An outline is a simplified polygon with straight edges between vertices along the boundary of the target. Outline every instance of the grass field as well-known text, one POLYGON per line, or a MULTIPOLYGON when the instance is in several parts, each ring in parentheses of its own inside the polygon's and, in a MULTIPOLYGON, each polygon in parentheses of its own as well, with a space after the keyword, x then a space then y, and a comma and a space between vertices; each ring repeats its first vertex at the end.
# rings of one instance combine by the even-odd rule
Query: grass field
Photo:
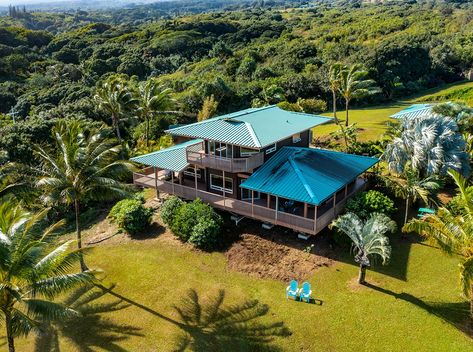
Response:
MULTIPOLYGON (((435 248, 396 236, 393 240, 392 263, 384 267, 376 265, 376 272, 369 270, 367 276, 369 287, 361 287, 354 283, 358 269, 349 253, 342 254, 335 260, 335 264, 315 271, 309 280, 312 284, 315 298, 322 301, 321 305, 296 302, 285 299, 285 282, 255 278, 226 269, 226 259, 222 253, 202 253, 168 240, 161 234, 158 238, 112 245, 103 245, 95 247, 87 258, 89 265, 103 269, 107 282, 116 283, 114 291, 132 304, 127 308, 98 315, 92 319, 72 321, 59 336, 62 351, 177 351, 185 335, 200 345, 199 351, 400 351, 473 351, 472 339, 467 335, 468 305, 459 295, 457 260, 443 255, 435 248), (250 309, 227 319, 228 325, 215 329, 183 323, 172 306, 181 307, 189 289, 195 289, 202 303, 203 316, 215 305, 207 300, 216 296, 219 290, 225 290, 224 306, 247 307, 255 300, 269 307, 269 312, 257 312, 260 329, 280 322, 290 335, 258 340, 253 344, 240 340, 239 332, 253 325, 244 321, 252 314, 250 309), (206 344, 210 341, 217 341, 227 347, 218 350, 206 344), (235 330, 234 336, 224 338, 219 332, 235 330)), ((34 338, 19 341, 19 351, 34 351, 34 338)), ((39 351, 50 351, 43 346, 39 351)), ((102 302, 111 302, 111 296, 102 302)))
MULTIPOLYGON (((460 83, 446 85, 442 87, 429 90, 405 100, 378 106, 374 106, 363 108, 357 108, 349 111, 349 124, 356 123, 360 130, 360 135, 359 139, 363 141, 377 139, 382 136, 386 128, 386 123, 391 120, 389 116, 414 103, 422 102, 460 101, 473 104, 473 82, 462 82, 460 83)), ((334 124, 327 124, 313 129, 315 138, 326 136, 339 128, 334 124)), ((338 118, 344 121, 346 111, 342 110, 337 112, 338 118)), ((333 113, 325 113, 323 115, 332 117, 333 113)))

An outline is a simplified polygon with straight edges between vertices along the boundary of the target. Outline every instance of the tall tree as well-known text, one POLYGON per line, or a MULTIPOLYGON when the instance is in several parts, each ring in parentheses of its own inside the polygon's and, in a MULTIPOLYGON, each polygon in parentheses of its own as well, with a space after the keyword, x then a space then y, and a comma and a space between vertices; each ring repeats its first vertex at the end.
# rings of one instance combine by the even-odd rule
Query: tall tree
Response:
POLYGON ((470 315, 473 320, 473 186, 467 186, 467 181, 458 173, 454 171, 449 172, 458 187, 459 197, 455 211, 450 210, 446 207, 442 207, 437 210, 435 214, 429 214, 420 219, 413 219, 403 227, 403 232, 415 232, 425 237, 435 244, 444 252, 450 255, 459 255, 461 262, 459 266, 462 291, 466 297, 470 297, 470 315))
POLYGON ((385 234, 396 231, 396 223, 384 214, 378 213, 372 213, 370 217, 364 223, 355 213, 348 213, 339 217, 331 223, 330 228, 335 227, 351 238, 353 247, 357 250, 355 257, 355 261, 359 264, 360 269, 358 281, 361 285, 365 283, 366 269, 371 264, 370 259, 373 255, 381 256, 383 264, 386 264, 390 258, 391 252, 391 247, 389 244, 389 239, 385 234))
POLYGON ((214 95, 210 95, 212 96, 205 98, 201 109, 198 113, 197 118, 198 121, 202 121, 208 119, 212 117, 216 114, 218 107, 219 102, 215 99, 214 95))
MULTIPOLYGON (((35 170, 37 174, 36 185, 43 193, 41 200, 47 204, 59 204, 72 205, 75 212, 75 219, 78 249, 82 249, 81 226, 80 219, 81 205, 90 200, 105 200, 128 195, 127 186, 118 180, 128 174, 131 169, 131 164, 126 161, 120 159, 121 146, 113 139, 108 137, 108 131, 104 128, 85 130, 79 121, 72 120, 67 122, 63 121, 53 128, 54 145, 48 148, 39 146, 35 146, 35 152, 41 163, 39 168, 35 170)), ((82 256, 80 260, 82 271, 88 270, 82 256)))
POLYGON ((113 127, 115 128, 117 136, 120 142, 122 140, 120 132, 120 121, 127 113, 131 113, 136 107, 137 101, 128 87, 125 81, 121 78, 115 77, 111 77, 100 85, 97 89, 94 98, 100 108, 110 115, 113 127))
POLYGON ((329 86, 332 93, 333 111, 333 116, 336 124, 338 125, 339 123, 337 116, 337 95, 340 89, 340 73, 343 66, 339 63, 335 63, 330 66, 328 77, 329 86))
POLYGON ((430 176, 424 179, 420 178, 414 170, 410 169, 406 169, 401 175, 395 176, 388 175, 383 177, 387 186, 387 187, 394 191, 395 195, 405 200, 405 209, 404 224, 407 223, 410 206, 419 199, 422 199, 426 204, 437 201, 437 192, 441 186, 440 180, 435 176, 430 176))
POLYGON ((164 112, 172 107, 174 102, 171 96, 172 90, 161 85, 159 83, 156 79, 150 79, 147 81, 140 83, 138 87, 137 106, 137 114, 145 123, 145 135, 146 147, 149 148, 149 125, 151 119, 159 114, 164 112))
POLYGON ((362 65, 355 64, 349 67, 343 67, 338 74, 339 78, 339 91, 345 101, 345 107, 346 113, 345 126, 349 126, 349 105, 352 100, 356 98, 358 99, 380 92, 379 88, 375 86, 375 82, 370 79, 366 79, 368 72, 362 69, 362 65))
POLYGON ((45 211, 35 215, 28 214, 12 202, 8 201, 0 204, 0 309, 5 328, 8 347, 9 352, 15 352, 15 337, 27 335, 38 327, 41 321, 59 320, 78 313, 72 309, 62 304, 53 301, 56 297, 72 288, 93 281, 93 272, 73 273, 70 268, 81 258, 80 251, 71 251, 72 240, 58 246, 51 246, 49 239, 56 229, 58 224, 52 226, 40 232, 40 224, 46 213, 45 211))

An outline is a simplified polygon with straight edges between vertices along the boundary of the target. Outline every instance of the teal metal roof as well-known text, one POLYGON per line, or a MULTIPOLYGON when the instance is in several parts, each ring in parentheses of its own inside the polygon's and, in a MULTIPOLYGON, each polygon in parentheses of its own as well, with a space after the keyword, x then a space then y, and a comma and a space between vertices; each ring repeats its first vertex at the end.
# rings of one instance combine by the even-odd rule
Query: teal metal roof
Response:
POLYGON ((414 104, 390 116, 392 118, 401 119, 401 118, 405 119, 409 119, 427 115, 429 115, 432 113, 432 109, 433 105, 431 104, 414 104))
POLYGON ((183 170, 189 165, 187 161, 186 148, 189 146, 202 142, 202 139, 195 139, 171 147, 147 154, 135 157, 130 159, 131 160, 138 163, 163 169, 178 172, 183 170))
POLYGON ((352 181, 358 176, 377 163, 378 159, 370 157, 349 154, 319 149, 291 147, 283 147, 277 153, 240 185, 244 188, 270 194, 284 198, 316 205, 319 205, 329 198, 336 192, 352 181))
POLYGON ((326 123, 333 119, 321 116, 302 113, 286 111, 276 106, 269 106, 261 108, 252 108, 187 125, 170 129, 167 132, 173 135, 213 140, 221 142, 252 148, 262 148, 300 132, 307 130, 318 125, 326 123))

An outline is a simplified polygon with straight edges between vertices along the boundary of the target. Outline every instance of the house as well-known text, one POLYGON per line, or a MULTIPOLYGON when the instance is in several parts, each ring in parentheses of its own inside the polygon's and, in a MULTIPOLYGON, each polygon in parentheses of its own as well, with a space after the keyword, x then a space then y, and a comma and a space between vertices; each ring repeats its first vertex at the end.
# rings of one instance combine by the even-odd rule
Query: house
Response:
POLYGON ((276 106, 249 109, 174 128, 167 131, 174 138, 175 146, 130 159, 147 167, 134 175, 134 184, 153 189, 187 199, 199 198, 216 208, 226 210, 234 214, 236 218, 246 217, 256 219, 266 223, 283 226, 307 235, 318 234, 342 209, 346 199, 365 187, 365 180, 360 176, 379 161, 374 158, 319 149, 309 148, 312 128, 330 121, 330 118, 302 113, 285 111, 276 106))
POLYGON ((390 116, 391 118, 400 119, 409 119, 426 116, 432 115, 432 109, 434 105, 432 104, 414 104, 390 116))

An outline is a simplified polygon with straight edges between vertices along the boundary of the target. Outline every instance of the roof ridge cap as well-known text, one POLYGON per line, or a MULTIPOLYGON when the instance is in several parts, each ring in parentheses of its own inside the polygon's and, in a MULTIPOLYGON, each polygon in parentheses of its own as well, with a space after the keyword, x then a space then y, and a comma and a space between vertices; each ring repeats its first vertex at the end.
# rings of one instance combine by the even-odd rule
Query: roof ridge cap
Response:
POLYGON ((217 116, 207 119, 188 124, 185 124, 181 126, 165 130, 165 132, 170 133, 174 132, 172 131, 177 131, 181 129, 185 128, 192 125, 199 125, 214 121, 216 120, 223 119, 225 115, 220 115, 222 116, 217 116))
POLYGON ((266 106, 258 108, 249 108, 244 110, 240 112, 235 112, 236 115, 231 117, 227 117, 226 119, 233 120, 237 121, 242 122, 237 119, 238 117, 248 115, 257 112, 265 110, 272 108, 277 107, 276 105, 270 105, 266 106), (250 109, 253 109, 250 111, 246 111, 250 109))
POLYGON ((309 195, 313 202, 317 204, 319 202, 311 188, 307 182, 304 176, 299 168, 296 164, 293 157, 293 154, 288 157, 288 159, 289 163, 294 170, 297 176, 301 182, 302 182, 303 186, 309 195))
POLYGON ((262 146, 251 124, 247 122, 244 122, 253 141, 257 147, 261 147, 262 146))

